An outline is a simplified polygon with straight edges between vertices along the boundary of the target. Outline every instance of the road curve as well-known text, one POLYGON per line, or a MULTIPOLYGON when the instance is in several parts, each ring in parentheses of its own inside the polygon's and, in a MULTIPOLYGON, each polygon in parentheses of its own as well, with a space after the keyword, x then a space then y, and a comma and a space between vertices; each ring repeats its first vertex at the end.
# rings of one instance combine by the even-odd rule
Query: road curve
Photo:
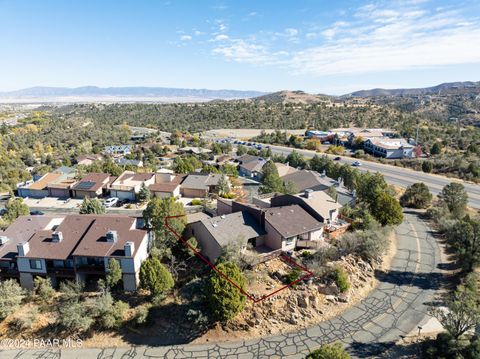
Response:
POLYGON ((392 346, 402 335, 406 335, 427 319, 427 305, 434 299, 441 286, 442 271, 439 269, 440 249, 425 223, 413 212, 406 212, 404 222, 396 229, 397 239, 397 251, 392 261, 390 271, 378 275, 379 284, 366 298, 335 318, 296 332, 252 340, 201 345, 188 345, 149 347, 143 346, 127 348, 103 349, 78 349, 16 350, 0 352, 0 357, 5 358, 96 358, 242 358, 304 358, 307 353, 322 344, 335 341, 343 342, 353 357, 364 358, 375 356, 380 354, 392 346))
MULTIPOLYGON (((379 172, 383 174, 387 182, 404 188, 414 183, 423 182, 428 186, 432 194, 437 195, 445 185, 453 181, 461 183, 464 185, 469 197, 469 205, 474 208, 480 209, 480 185, 478 185, 461 180, 433 174, 429 174, 411 169, 394 166, 371 161, 361 160, 362 166, 356 168, 362 171, 379 172)), ((270 145, 272 152, 286 156, 294 150, 307 158, 312 158, 315 154, 324 155, 314 151, 297 149, 281 146, 270 145)), ((342 156, 339 163, 346 163, 351 164, 358 159, 342 156)), ((337 156, 327 155, 332 158, 337 156)))

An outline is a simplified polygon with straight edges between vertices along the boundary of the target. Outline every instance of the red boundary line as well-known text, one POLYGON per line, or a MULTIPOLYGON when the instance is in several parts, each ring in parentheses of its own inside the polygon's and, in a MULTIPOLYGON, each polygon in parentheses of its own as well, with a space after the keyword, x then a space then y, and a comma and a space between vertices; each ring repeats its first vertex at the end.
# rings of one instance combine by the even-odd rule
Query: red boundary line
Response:
POLYGON ((211 262, 205 257, 195 248, 186 240, 173 229, 170 225, 168 220, 171 219, 187 216, 185 215, 178 215, 174 216, 169 216, 165 217, 164 223, 168 230, 184 245, 194 252, 194 254, 214 270, 222 277, 239 290, 243 294, 249 299, 255 303, 262 301, 268 298, 289 287, 293 286, 298 283, 314 275, 314 273, 299 264, 283 253, 281 256, 285 260, 303 271, 307 273, 307 274, 288 284, 276 290, 271 293, 265 295, 258 299, 254 296, 250 294, 240 287, 236 282, 231 279, 221 271, 211 262))

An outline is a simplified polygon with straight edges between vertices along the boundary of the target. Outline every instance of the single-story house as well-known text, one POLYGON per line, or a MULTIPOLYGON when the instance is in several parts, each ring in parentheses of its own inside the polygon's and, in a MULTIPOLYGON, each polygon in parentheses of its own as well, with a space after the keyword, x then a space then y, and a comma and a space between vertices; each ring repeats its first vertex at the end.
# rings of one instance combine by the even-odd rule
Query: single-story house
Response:
POLYGON ((238 250, 244 250, 250 242, 254 247, 262 245, 264 240, 265 232, 260 223, 251 215, 245 211, 243 212, 238 212, 211 218, 205 218, 188 225, 190 234, 195 237, 198 242, 202 254, 209 258, 209 260, 214 261, 222 254, 222 249, 229 245, 238 246, 238 250))
POLYGON ((103 159, 103 155, 99 154, 90 154, 86 155, 80 155, 76 160, 78 165, 81 165, 88 166, 92 164, 96 161, 102 160, 103 159))
POLYGON ((178 151, 179 153, 198 154, 196 155, 203 154, 207 154, 213 152, 209 149, 207 149, 200 147, 196 147, 186 146, 188 147, 179 148, 178 151))
POLYGON ((189 174, 184 180, 181 184, 181 192, 182 196, 192 198, 201 198, 206 196, 210 193, 214 193, 218 191, 217 190, 218 184, 223 175, 221 174, 189 174))
POLYGON ((327 224, 334 222, 338 218, 339 212, 342 207, 342 205, 323 191, 314 191, 307 189, 301 194, 294 195, 286 194, 270 198, 271 206, 273 207, 286 206, 294 204, 301 206, 308 214, 320 222, 327 224))
POLYGON ((103 153, 109 155, 116 157, 117 156, 123 156, 131 153, 132 151, 132 145, 114 145, 112 146, 106 146, 104 149, 103 153))
POLYGON ((238 167, 238 169, 240 176, 250 178, 259 181, 263 178, 263 172, 262 170, 267 161, 268 160, 258 157, 254 159, 247 162, 242 162, 238 167))
POLYGON ((137 173, 130 171, 125 171, 111 184, 110 189, 111 197, 117 197, 124 200, 136 201, 136 196, 139 192, 143 183, 148 188, 151 184, 155 183, 155 173, 137 173))
POLYGON ((84 177, 72 187, 72 196, 75 198, 86 198, 84 197, 95 198, 100 197, 107 194, 109 190, 110 186, 117 178, 116 176, 112 176, 106 173, 90 173, 84 177))
POLYGON ((50 172, 52 173, 47 173, 35 182, 26 184, 17 188, 18 196, 25 198, 29 197, 36 198, 43 198, 48 196, 49 194, 48 188, 48 184, 61 177, 63 175, 60 173, 50 172))
POLYGON ((115 159, 115 162, 120 166, 126 166, 143 167, 143 162, 142 160, 132 159, 122 158, 115 159))
POLYGON ((264 241, 265 245, 274 250, 279 249, 284 251, 295 250, 298 240, 318 241, 322 239, 324 223, 317 220, 308 213, 299 205, 287 205, 289 206, 275 207, 264 209, 264 228, 267 233, 264 241))

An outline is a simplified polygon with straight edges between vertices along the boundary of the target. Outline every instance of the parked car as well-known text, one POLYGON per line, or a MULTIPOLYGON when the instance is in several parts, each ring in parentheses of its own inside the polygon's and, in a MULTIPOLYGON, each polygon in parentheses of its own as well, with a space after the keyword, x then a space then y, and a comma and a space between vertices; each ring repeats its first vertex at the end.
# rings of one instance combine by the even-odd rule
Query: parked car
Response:
POLYGON ((113 197, 106 199, 103 204, 104 207, 109 208, 115 206, 116 204, 119 200, 120 199, 116 197, 113 197))
POLYGON ((37 210, 32 210, 31 212, 30 210, 30 215, 44 215, 45 213, 41 211, 37 210))
POLYGON ((122 199, 124 200, 120 200, 116 203, 116 207, 122 207, 122 206, 127 204, 131 201, 127 199, 122 199))
POLYGON ((342 158, 338 156, 333 159, 336 161, 340 161, 341 159, 342 158))
POLYGON ((361 163, 358 161, 354 161, 352 164, 352 166, 359 167, 357 166, 361 166, 361 163))

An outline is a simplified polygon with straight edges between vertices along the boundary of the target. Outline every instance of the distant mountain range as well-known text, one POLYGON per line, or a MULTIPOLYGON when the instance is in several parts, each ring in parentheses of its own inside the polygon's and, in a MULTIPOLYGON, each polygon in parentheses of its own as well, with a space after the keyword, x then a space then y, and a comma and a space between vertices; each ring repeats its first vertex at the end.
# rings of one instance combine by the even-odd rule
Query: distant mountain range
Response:
POLYGON ((96 102, 138 102, 199 102, 215 100, 222 100, 243 99, 257 97, 265 94, 264 92, 256 91, 222 90, 194 89, 155 87, 112 87, 104 88, 93 86, 85 86, 76 88, 54 87, 33 87, 14 91, 4 92, 0 92, 0 102, 96 102))
POLYGON ((418 96, 438 94, 445 95, 480 94, 480 81, 476 82, 459 82, 445 83, 432 87, 404 89, 374 89, 357 91, 341 96, 330 96, 322 94, 310 94, 303 91, 282 91, 271 93, 256 91, 222 90, 194 89, 158 87, 111 87, 105 88, 89 86, 75 88, 55 87, 34 87, 8 92, 0 92, 0 103, 55 103, 110 102, 197 102, 233 100, 244 100, 251 99, 255 101, 271 103, 300 103, 309 104, 328 101, 332 99, 340 100, 350 98, 392 98, 404 96, 418 96))
POLYGON ((480 92, 480 81, 476 82, 460 82, 444 83, 435 86, 423 88, 397 89, 383 89, 379 88, 375 89, 357 91, 343 96, 364 97, 393 96, 412 96, 417 95, 440 94, 474 92, 480 92))

